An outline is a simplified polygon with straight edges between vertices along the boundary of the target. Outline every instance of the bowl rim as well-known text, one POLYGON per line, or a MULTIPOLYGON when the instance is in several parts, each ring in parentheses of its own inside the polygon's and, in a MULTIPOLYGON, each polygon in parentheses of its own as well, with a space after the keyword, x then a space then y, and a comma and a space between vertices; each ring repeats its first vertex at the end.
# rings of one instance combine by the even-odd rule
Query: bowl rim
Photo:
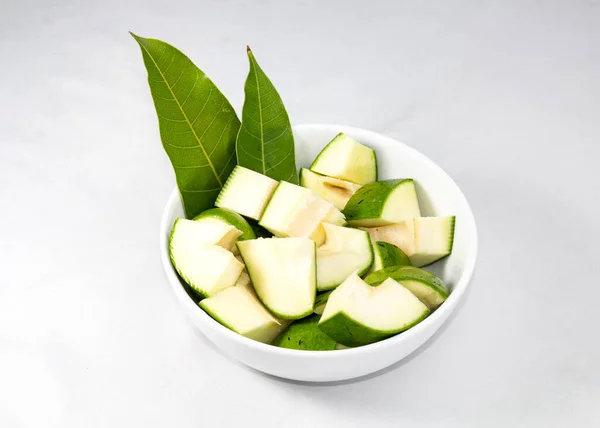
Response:
POLYGON ((174 292, 184 306, 193 314, 204 322, 212 323, 218 331, 230 339, 259 352, 266 352, 286 356, 292 356, 310 359, 319 358, 336 358, 364 353, 376 352, 381 349, 390 348, 401 342, 410 340, 436 324, 438 319, 442 319, 440 326, 447 320, 447 316, 453 311, 464 294, 474 273, 478 251, 478 234, 474 216, 470 205, 457 183, 438 165, 422 153, 402 142, 374 131, 356 127, 326 123, 311 123, 291 126, 294 131, 329 128, 350 134, 359 133, 368 135, 391 144, 400 144, 423 162, 442 173, 449 181, 455 185, 467 209, 467 220, 465 224, 472 228, 473 239, 471 244, 473 249, 465 260, 463 272, 446 301, 430 315, 413 327, 401 333, 374 343, 353 348, 344 349, 344 352, 334 352, 318 350, 298 350, 278 347, 253 340, 245 337, 220 324, 200 308, 186 292, 170 260, 167 242, 167 232, 173 226, 168 223, 170 208, 181 201, 178 188, 174 188, 164 208, 160 223, 159 240, 161 259, 166 276, 174 292))

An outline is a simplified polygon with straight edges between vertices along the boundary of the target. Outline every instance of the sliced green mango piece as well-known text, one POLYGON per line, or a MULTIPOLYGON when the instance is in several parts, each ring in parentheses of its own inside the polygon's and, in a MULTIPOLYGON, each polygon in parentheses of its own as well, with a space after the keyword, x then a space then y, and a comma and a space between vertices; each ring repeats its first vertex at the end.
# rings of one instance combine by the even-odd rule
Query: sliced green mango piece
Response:
POLYGON ((234 226, 223 222, 198 222, 186 219, 178 218, 174 223, 170 238, 171 245, 180 248, 183 246, 189 246, 194 247, 200 245, 216 245, 230 251, 235 247, 235 242, 243 233, 234 226))
POLYGON ((218 207, 228 209, 250 218, 258 220, 261 216, 274 191, 277 186, 278 182, 271 178, 249 169, 237 165, 233 170, 219 194, 214 205, 218 207))
POLYGON ((451 254, 454 240, 455 223, 456 219, 455 216, 444 216, 442 217, 419 217, 414 219, 415 252, 410 257, 414 266, 425 266, 451 254))
POLYGON ((277 317, 285 319, 297 319, 305 317, 313 312, 316 292, 316 269, 315 242, 307 238, 299 237, 295 238, 260 238, 255 240, 241 241, 237 244, 256 294, 264 306, 277 317))
POLYGON ((208 298, 200 301, 199 305, 213 318, 224 326, 241 335, 260 342, 269 343, 283 331, 289 323, 276 318, 268 311, 264 307, 257 298, 252 289, 246 285, 227 288, 208 298))
POLYGON ((232 253, 224 248, 230 248, 242 232, 232 226, 221 223, 206 223, 183 219, 176 219, 170 238, 169 245, 170 259, 182 279, 198 294, 202 297, 209 297, 223 289, 234 285, 243 268, 243 264, 238 261, 232 253))
POLYGON ((330 295, 318 325, 330 338, 346 346, 360 346, 376 342, 406 330, 423 320, 430 312, 428 308, 406 288, 391 278, 387 279, 377 287, 371 287, 354 273, 337 288, 330 295))
POLYGON ((310 170, 324 175, 352 182, 361 185, 371 183, 377 180, 377 168, 376 155, 374 150, 360 143, 341 132, 323 149, 311 165, 310 170))
POLYGON ((391 278, 398 282, 410 291, 426 305, 430 310, 434 310, 442 304, 450 294, 448 289, 442 280, 435 275, 425 270, 416 267, 408 266, 395 266, 379 270, 370 274, 365 278, 365 282, 373 286, 379 285, 387 279, 391 278))
POLYGON ((420 216, 419 204, 413 179, 392 179, 368 184, 362 187, 351 197, 343 211, 349 226, 374 227, 396 223, 420 216))

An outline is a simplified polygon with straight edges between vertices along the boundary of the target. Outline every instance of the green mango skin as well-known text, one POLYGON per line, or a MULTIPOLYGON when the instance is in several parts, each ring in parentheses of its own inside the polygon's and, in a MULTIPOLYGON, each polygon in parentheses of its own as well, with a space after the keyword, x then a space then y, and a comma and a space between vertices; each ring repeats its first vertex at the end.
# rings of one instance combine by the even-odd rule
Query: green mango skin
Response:
POLYGON ((347 221, 366 219, 376 219, 381 217, 385 204, 390 194, 400 183, 409 179, 391 179, 367 184, 360 188, 348 201, 343 211, 347 221))
POLYGON ((376 254, 375 258, 380 260, 381 268, 382 269, 395 266, 412 266, 410 259, 400 248, 393 244, 381 241, 376 241, 373 247, 376 254))
POLYGON ((318 351, 335 350, 337 343, 324 333, 317 325, 321 316, 317 313, 296 321, 286 328, 272 343, 272 345, 284 348, 290 349, 314 351, 318 351))
POLYGON ((221 208, 212 208, 201 213, 192 219, 195 221, 202 220, 202 219, 209 218, 220 220, 235 227, 243 233, 238 239, 240 241, 256 239, 256 234, 246 219, 239 214, 227 209, 221 208))
POLYGON ((435 275, 423 269, 411 266, 395 266, 379 270, 368 275, 364 280, 368 284, 372 286, 376 286, 380 284, 388 278, 392 278, 407 288, 417 297, 432 310, 438 307, 450 294, 449 290, 442 280, 435 275), (422 295, 423 290, 428 292, 422 295), (418 289, 415 285, 419 285, 418 289))
POLYGON ((413 323, 403 326, 401 329, 393 331, 385 331, 373 329, 363 324, 348 316, 344 312, 340 312, 317 326, 327 335, 341 344, 350 347, 354 347, 361 346, 377 342, 409 329, 427 317, 430 311, 426 310, 420 318, 416 319, 413 323))

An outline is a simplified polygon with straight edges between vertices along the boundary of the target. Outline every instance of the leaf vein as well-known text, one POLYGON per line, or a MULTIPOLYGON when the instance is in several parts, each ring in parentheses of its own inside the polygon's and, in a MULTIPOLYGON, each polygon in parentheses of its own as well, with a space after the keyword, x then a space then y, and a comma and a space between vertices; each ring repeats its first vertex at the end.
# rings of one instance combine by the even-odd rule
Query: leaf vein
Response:
POLYGON ((164 120, 177 123, 182 123, 187 121, 184 119, 175 119, 169 118, 157 112, 158 117, 164 120))
POLYGON ((174 101, 174 99, 172 98, 163 97, 155 93, 152 94, 154 98, 157 98, 161 100, 168 101, 174 101))
POLYGON ((276 120, 277 119, 285 113, 284 111, 280 111, 275 116, 264 122, 265 125, 276 120))
POLYGON ((250 157, 256 160, 261 161, 261 159, 255 156, 249 152, 243 147, 245 146, 240 145, 241 150, 247 154, 250 157))
POLYGON ((287 159, 289 158, 292 152, 291 150, 288 154, 277 163, 271 166, 270 170, 274 169, 280 165, 287 159))
MULTIPOLYGON (((258 76, 256 64, 253 58, 252 62, 254 71, 254 72, 257 89, 259 113, 260 133, 260 138, 261 144, 264 148, 264 130, 262 112, 262 105, 261 94, 258 80, 258 76)), ((266 174, 266 166, 264 150, 265 149, 261 150, 262 160, 263 174, 267 175, 266 174)))
POLYGON ((225 104, 225 101, 223 101, 223 102, 219 108, 214 115, 212 119, 200 137, 202 139, 208 131, 218 116, 220 112, 225 104))
POLYGON ((261 137, 255 135, 248 130, 248 128, 245 128, 245 132, 250 136, 253 138, 262 142, 261 139, 261 137))
MULTIPOLYGON (((199 75, 199 73, 197 69, 196 70, 196 78, 194 83, 192 87, 186 97, 182 104, 183 107, 186 103, 190 95, 191 95, 195 88, 198 81, 199 75)), ((209 91, 209 95, 210 97, 210 93, 209 91)))
POLYGON ((174 62, 175 60, 175 53, 174 53, 172 58, 169 64, 165 70, 160 74, 163 74, 163 78, 165 79, 166 82, 166 74, 169 69, 174 62))
POLYGON ((163 143, 171 147, 179 149, 185 149, 183 150, 190 149, 196 149, 198 148, 197 145, 187 146, 182 146, 173 144, 163 140, 163 143))
POLYGON ((286 134, 290 128, 289 125, 280 133, 280 134, 272 138, 267 142, 265 142, 265 145, 269 144, 276 140, 280 138, 286 134))
POLYGON ((183 75, 185 71, 186 65, 185 63, 181 68, 181 72, 179 76, 173 84, 173 88, 175 87, 183 75))
POLYGON ((204 110, 207 105, 210 98, 212 94, 212 86, 209 90, 209 93, 202 108, 194 119, 191 123, 191 126, 193 130, 193 126, 204 110))
POLYGON ((281 101, 278 99, 276 99, 276 100, 270 103, 269 105, 262 107, 262 110, 266 110, 271 107, 275 104, 281 101))
POLYGON ((231 159, 235 156, 236 152, 234 150, 225 164, 222 170, 219 175, 221 176, 226 170, 228 166, 231 161, 231 159))
POLYGON ((221 142, 226 130, 228 130, 230 124, 232 120, 232 118, 230 118, 226 126, 224 127, 218 140, 211 151, 209 155, 209 157, 212 156, 212 155, 221 142))
POLYGON ((157 61, 158 63, 161 60, 164 54, 167 50, 167 45, 165 45, 167 44, 163 45, 163 50, 160 55, 157 61))

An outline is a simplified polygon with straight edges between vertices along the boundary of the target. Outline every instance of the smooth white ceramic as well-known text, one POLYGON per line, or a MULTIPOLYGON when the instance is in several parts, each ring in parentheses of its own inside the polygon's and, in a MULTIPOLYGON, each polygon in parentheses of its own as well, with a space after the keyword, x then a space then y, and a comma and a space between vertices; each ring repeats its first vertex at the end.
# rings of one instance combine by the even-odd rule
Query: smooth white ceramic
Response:
POLYGON ((334 381, 354 378, 378 371, 404 358, 422 345, 442 326, 463 296, 472 276, 475 265, 477 252, 477 235, 475 221, 469 204, 457 185, 443 170, 426 157, 412 148, 393 139, 371 131, 339 125, 299 125, 294 127, 297 162, 298 166, 308 166, 327 142, 341 131, 376 150, 379 170, 379 179, 411 177, 416 180, 422 215, 456 215, 456 226, 453 252, 450 256, 427 268, 440 276, 452 290, 451 295, 435 312, 419 324, 403 333, 377 343, 357 348, 337 351, 303 351, 284 349, 264 344, 248 339, 229 330, 212 319, 188 296, 169 259, 168 246, 168 237, 175 218, 184 216, 183 209, 177 189, 174 190, 165 207, 160 227, 160 250, 164 269, 171 287, 182 308, 203 334, 225 353, 244 364, 263 372, 283 378, 306 381, 334 381))

